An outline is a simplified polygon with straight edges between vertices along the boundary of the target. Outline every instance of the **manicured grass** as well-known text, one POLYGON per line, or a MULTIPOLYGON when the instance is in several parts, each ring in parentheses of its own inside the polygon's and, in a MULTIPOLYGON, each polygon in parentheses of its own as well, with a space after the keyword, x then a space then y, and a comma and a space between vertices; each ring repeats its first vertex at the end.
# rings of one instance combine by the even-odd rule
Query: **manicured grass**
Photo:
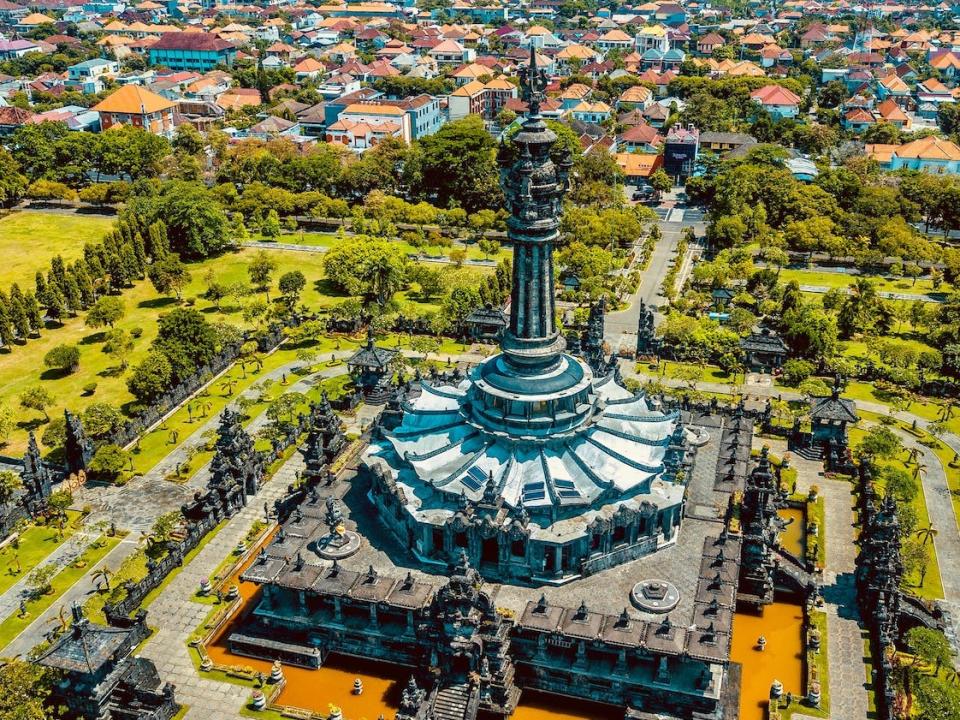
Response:
MULTIPOLYGON (((452 246, 426 246, 419 248, 396 238, 393 242, 400 247, 406 255, 423 255, 429 257, 449 257, 451 250, 456 247, 464 247, 467 252, 466 259, 475 260, 490 260, 495 261, 511 257, 512 250, 508 247, 502 246, 497 254, 488 256, 481 251, 476 243, 463 243, 455 241, 452 246)), ((274 239, 254 235, 252 239, 264 242, 272 242, 307 245, 327 248, 331 248, 344 241, 334 233, 298 232, 285 233, 274 239)))
POLYGON ((111 590, 103 592, 96 592, 91 595, 84 604, 85 615, 94 623, 107 624, 103 608, 114 592, 124 592, 120 587, 123 582, 129 580, 135 582, 146 576, 147 572, 147 556, 143 548, 139 548, 133 555, 128 556, 118 568, 113 568, 114 573, 109 579, 111 590))
MULTIPOLYGON (((939 564, 937 560, 935 544, 931 542, 925 545, 927 556, 927 571, 923 584, 919 586, 919 577, 905 577, 905 586, 921 597, 931 599, 940 599, 944 597, 939 564)), ((925 495, 921 488, 911 503, 917 515, 917 528, 923 528, 930 525, 929 515, 926 504, 925 495)), ((878 470, 889 465, 901 468, 909 473, 912 469, 903 458, 899 457, 889 461, 875 460, 878 470)), ((858 427, 850 428, 850 448, 856 448, 866 432, 858 427)), ((879 422, 881 416, 864 411, 860 411, 861 418, 879 422)), ((883 493, 883 483, 877 471, 875 478, 879 490, 883 493)))
POLYGON ((80 517, 79 513, 68 511, 68 518, 61 535, 59 530, 53 525, 31 525, 20 534, 17 548, 11 542, 0 551, 0 564, 4 564, 4 570, 0 577, 0 594, 4 593, 14 584, 27 575, 64 542, 75 533, 74 523, 80 517), (21 571, 17 572, 17 560, 21 571))
POLYGON ((19 284, 22 290, 33 290, 35 274, 39 269, 46 274, 51 259, 59 253, 67 264, 82 256, 84 243, 97 242, 112 228, 115 219, 110 216, 36 211, 21 211, 0 219, 0 256, 4 257, 0 271, 0 286, 6 291, 9 285, 15 282, 19 284))
MULTIPOLYGON (((717 366, 708 364, 699 365, 695 363, 689 363, 661 360, 658 366, 645 363, 638 364, 638 371, 654 378, 663 377, 674 379, 681 375, 684 370, 695 369, 701 372, 700 382, 727 383, 733 383, 734 377, 728 374, 717 366)), ((742 380, 743 376, 739 373, 736 380, 742 380)))
MULTIPOLYGON (((26 447, 27 431, 32 428, 41 436, 45 424, 43 414, 19 408, 19 397, 27 389, 39 385, 47 388, 56 400, 47 412, 50 417, 60 415, 66 407, 78 413, 92 402, 103 402, 122 407, 131 401, 132 397, 126 387, 126 372, 120 372, 116 362, 102 351, 103 332, 86 328, 82 317, 68 319, 62 327, 48 329, 42 336, 8 352, 0 352, 0 402, 12 409, 16 426, 3 452, 13 455, 20 455, 26 447), (38 360, 58 344, 76 344, 81 352, 79 370, 66 376, 43 368, 38 360), (91 382, 97 382, 94 395, 85 395, 83 387, 91 382)), ((208 270, 219 281, 226 284, 247 283, 247 266, 258 251, 249 248, 188 266, 193 278, 183 294, 184 301, 205 313, 211 322, 223 322, 241 327, 245 326, 241 304, 234 302, 222 303, 220 308, 200 297, 206 291, 208 270)), ((158 315, 178 306, 174 298, 160 297, 148 281, 142 281, 122 293, 127 314, 116 326, 128 331, 138 327, 143 332, 128 360, 131 367, 137 364, 147 353, 157 331, 156 320, 158 315)), ((323 278, 322 255, 280 250, 271 252, 271 257, 277 264, 273 283, 284 273, 296 269, 304 273, 308 281, 301 300, 311 309, 328 307, 344 300, 323 278)), ((417 301, 407 293, 398 293, 396 297, 400 312, 409 316, 438 311, 438 304, 417 301)), ((482 269, 463 269, 455 272, 469 274, 484 273, 482 269)), ((331 350, 339 341, 330 341, 331 350)))
POLYGON ((71 565, 61 570, 52 580, 52 592, 27 603, 28 616, 21 618, 16 611, 0 624, 0 651, 10 643, 42 613, 59 599, 62 595, 88 572, 120 542, 121 538, 101 536, 95 543, 88 547, 80 557, 84 566, 71 565))
POLYGON ((856 283, 857 278, 866 277, 873 281, 878 291, 920 295, 934 293, 949 293, 953 289, 946 281, 935 291, 929 277, 918 278, 915 284, 909 279, 903 279, 872 275, 853 275, 837 272, 828 272, 811 269, 783 268, 780 274, 780 279, 783 284, 794 280, 801 285, 813 285, 831 288, 844 288, 856 283))

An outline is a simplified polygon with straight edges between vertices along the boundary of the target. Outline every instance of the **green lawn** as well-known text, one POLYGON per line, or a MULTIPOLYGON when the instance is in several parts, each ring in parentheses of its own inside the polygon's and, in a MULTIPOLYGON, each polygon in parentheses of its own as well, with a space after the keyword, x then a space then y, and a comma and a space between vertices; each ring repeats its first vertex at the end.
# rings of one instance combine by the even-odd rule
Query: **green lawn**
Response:
MULTIPOLYGON (((402 240, 397 239, 392 241, 401 248, 406 255, 424 255, 430 257, 448 257, 453 247, 465 247, 467 251, 467 259, 474 260, 488 259, 497 260, 511 257, 512 252, 509 247, 502 246, 497 255, 487 256, 482 253, 476 243, 466 243, 454 242, 453 246, 428 246, 417 248, 402 240)), ((290 243, 331 248, 344 241, 335 234, 312 232, 298 232, 284 233, 274 240, 279 243, 290 243)), ((274 241, 273 239, 257 235, 251 238, 255 240, 266 242, 274 241)))
MULTIPOLYGON (((17 611, 0 624, 0 651, 10 643, 42 613, 53 604, 71 587, 87 573, 120 542, 121 538, 117 536, 113 537, 101 536, 95 543, 88 547, 80 557, 81 567, 75 564, 62 569, 52 580, 52 592, 27 603, 28 616, 20 618, 17 611)), ((69 609, 65 608, 65 617, 69 619, 69 609)))
POLYGON ((0 254, 3 258, 3 266, 0 270, 0 286, 6 291, 10 284, 17 282, 23 290, 33 289, 36 270, 49 271, 49 261, 58 254, 68 263, 80 257, 85 243, 99 241, 110 229, 114 221, 111 216, 63 213, 35 211, 21 211, 0 219, 0 254))
POLYGON ((10 542, 0 551, 0 562, 5 566, 0 578, 0 595, 7 590, 38 565, 75 532, 74 522, 80 518, 80 513, 68 511, 68 520, 61 534, 56 527, 47 525, 31 525, 21 533, 16 547, 10 542), (19 562, 20 571, 16 570, 19 562))
POLYGON ((853 275, 837 272, 829 272, 814 270, 785 268, 780 271, 780 281, 786 283, 794 280, 801 285, 813 285, 831 288, 844 288, 855 283, 858 278, 867 277, 873 281, 878 291, 920 295, 931 293, 951 293, 952 287, 945 281, 938 290, 934 290, 929 277, 918 278, 915 284, 909 279, 901 279, 871 275, 867 276, 853 275))
MULTIPOLYGON (((28 388, 38 385, 46 387, 56 399, 47 412, 52 418, 67 408, 78 412, 92 402, 99 401, 121 406, 133 400, 126 388, 126 379, 112 359, 102 352, 103 332, 86 328, 82 317, 67 319, 63 327, 47 330, 42 337, 8 353, 0 353, 0 402, 13 409, 16 426, 3 452, 17 456, 25 450, 28 429, 34 428, 41 436, 45 422, 44 414, 19 408, 19 397, 28 388), (65 376, 44 369, 38 361, 53 347, 62 343, 78 345, 81 355, 79 371, 65 376), (82 389, 88 382, 97 382, 94 395, 86 395, 82 389)), ((183 294, 184 300, 204 312, 212 322, 224 322, 239 326, 245 325, 239 303, 223 303, 219 309, 199 296, 205 291, 208 271, 219 281, 225 283, 247 282, 247 265, 258 251, 249 248, 189 266, 193 278, 183 294)), ((143 281, 123 293, 127 314, 116 326, 128 330, 139 328, 143 331, 128 361, 132 367, 145 356, 156 333, 156 315, 177 306, 174 298, 159 297, 149 282, 143 281)), ((301 299, 310 308, 328 307, 344 300, 323 278, 322 255, 280 250, 270 253, 277 265, 273 283, 284 273, 295 269, 303 272, 309 281, 301 299)), ((419 302, 408 293, 398 293, 396 297, 401 312, 409 316, 438 310, 437 304, 419 302)), ((464 269, 456 272, 473 275, 484 270, 464 269)), ((333 349, 339 343, 331 340, 328 348, 333 349)))
MULTIPOLYGON (((929 599, 939 599, 944 597, 940 570, 934 543, 930 543, 925 546, 927 553, 927 570, 923 585, 919 585, 919 577, 905 577, 905 586, 921 597, 929 599)), ((917 527, 922 528, 930 526, 930 521, 924 493, 921 489, 911 503, 917 515, 918 520, 917 527)), ((910 472, 913 465, 908 465, 903 456, 890 461, 875 460, 875 464, 879 467, 893 465, 910 472)), ((849 432, 851 448, 855 449, 864 436, 865 431, 858 427, 853 427, 849 432)), ((881 416, 865 411, 860 411, 861 418, 879 422, 881 416)), ((883 493, 883 482, 878 480, 876 485, 883 493)))

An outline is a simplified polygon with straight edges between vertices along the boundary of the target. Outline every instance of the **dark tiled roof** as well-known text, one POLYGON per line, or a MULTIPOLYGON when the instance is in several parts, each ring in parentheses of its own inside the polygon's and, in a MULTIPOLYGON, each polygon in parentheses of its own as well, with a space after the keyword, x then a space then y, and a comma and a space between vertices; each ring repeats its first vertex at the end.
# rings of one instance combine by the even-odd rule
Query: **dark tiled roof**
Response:
POLYGON ((851 400, 839 397, 839 392, 835 390, 830 396, 812 398, 810 413, 812 419, 819 420, 847 422, 857 422, 859 418, 856 411, 856 403, 851 400))

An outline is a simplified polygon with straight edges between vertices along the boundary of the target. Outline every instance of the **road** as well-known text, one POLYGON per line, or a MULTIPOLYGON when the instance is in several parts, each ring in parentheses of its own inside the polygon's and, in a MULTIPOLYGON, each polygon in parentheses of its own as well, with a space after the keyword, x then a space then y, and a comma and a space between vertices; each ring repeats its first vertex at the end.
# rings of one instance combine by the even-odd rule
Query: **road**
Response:
MULTIPOLYGON (((677 245, 685 227, 693 226, 698 236, 702 236, 706 226, 701 211, 686 206, 672 196, 655 209, 659 217, 657 223, 662 231, 662 238, 655 246, 648 267, 643 273, 639 288, 629 299, 629 305, 625 310, 608 313, 605 320, 605 338, 615 354, 621 346, 635 348, 641 301, 657 310, 667 302, 661 292, 662 281, 670 270, 677 245)), ((655 312, 655 322, 659 322, 660 314, 655 312)))

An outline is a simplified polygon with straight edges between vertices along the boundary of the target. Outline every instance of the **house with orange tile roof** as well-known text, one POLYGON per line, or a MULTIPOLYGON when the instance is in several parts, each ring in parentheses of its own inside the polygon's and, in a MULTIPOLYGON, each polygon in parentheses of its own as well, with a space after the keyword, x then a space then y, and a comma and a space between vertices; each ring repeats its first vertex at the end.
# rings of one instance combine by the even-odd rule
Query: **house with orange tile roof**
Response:
POLYGON ((398 138, 406 142, 411 140, 410 118, 402 108, 393 105, 356 103, 343 110, 336 121, 327 128, 325 138, 327 142, 341 144, 353 150, 361 152, 374 147, 388 138, 398 138))
POLYGON ((799 114, 800 97, 782 86, 770 84, 754 90, 751 94, 751 99, 771 115, 775 119, 795 117, 799 114))
POLYGON ((140 86, 131 84, 120 88, 92 108, 100 115, 101 129, 107 130, 114 126, 127 125, 143 128, 155 134, 170 137, 174 131, 174 113, 175 103, 140 86))
POLYGON ((624 175, 626 183, 637 187, 641 187, 648 184, 649 179, 662 165, 662 155, 657 153, 641 153, 628 152, 614 154, 614 159, 624 175))
POLYGON ((911 126, 911 119, 893 98, 888 98, 877 105, 875 110, 875 114, 879 120, 890 123, 903 130, 909 130, 911 126))
POLYGON ((960 147, 951 141, 941 137, 932 135, 901 145, 867 144, 865 148, 867 156, 876 160, 883 169, 893 171, 902 169, 915 170, 935 174, 960 174, 960 147))

